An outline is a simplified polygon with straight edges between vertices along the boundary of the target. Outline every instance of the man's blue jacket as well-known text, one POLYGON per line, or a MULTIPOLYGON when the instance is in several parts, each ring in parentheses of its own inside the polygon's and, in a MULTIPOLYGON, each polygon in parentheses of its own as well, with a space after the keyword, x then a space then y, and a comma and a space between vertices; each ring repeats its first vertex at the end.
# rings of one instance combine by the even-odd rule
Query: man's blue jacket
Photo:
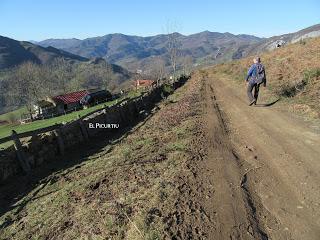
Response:
MULTIPOLYGON (((254 84, 256 83, 256 79, 258 67, 256 63, 254 64, 249 68, 246 78, 247 83, 249 81, 250 84, 254 84), (250 78, 250 82, 249 80, 250 78)), ((266 75, 264 71, 265 77, 264 85, 266 85, 266 75)), ((260 64, 259 62, 258 64, 260 64)), ((263 68, 264 70, 264 67, 263 68)))

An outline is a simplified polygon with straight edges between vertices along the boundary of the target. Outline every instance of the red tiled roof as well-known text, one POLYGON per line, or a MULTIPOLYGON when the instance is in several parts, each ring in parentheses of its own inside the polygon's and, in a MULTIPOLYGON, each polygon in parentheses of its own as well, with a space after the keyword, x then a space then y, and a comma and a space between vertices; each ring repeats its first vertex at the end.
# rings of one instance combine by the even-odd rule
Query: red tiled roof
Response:
POLYGON ((61 101, 65 104, 75 103, 80 101, 84 96, 88 94, 88 92, 87 90, 83 90, 81 91, 68 93, 63 95, 59 95, 52 98, 55 101, 61 101))
POLYGON ((150 86, 155 83, 154 82, 153 80, 135 80, 134 85, 137 86, 150 86))

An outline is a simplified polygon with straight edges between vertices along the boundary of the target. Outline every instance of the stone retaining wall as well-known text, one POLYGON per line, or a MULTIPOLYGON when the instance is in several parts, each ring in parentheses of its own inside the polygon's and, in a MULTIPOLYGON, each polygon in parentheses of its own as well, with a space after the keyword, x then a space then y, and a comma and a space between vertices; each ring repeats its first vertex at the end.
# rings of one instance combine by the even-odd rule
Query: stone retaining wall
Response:
MULTIPOLYGON (((152 109, 162 98, 164 93, 162 87, 157 87, 141 96, 103 109, 88 116, 58 127, 55 130, 39 134, 30 134, 30 137, 18 140, 20 147, 16 145, 0 152, 0 184, 10 176, 25 172, 30 172, 34 168, 46 163, 54 161, 64 154, 66 150, 74 148, 79 144, 85 141, 90 141, 95 135, 100 134, 112 135, 118 129, 98 128, 89 128, 89 124, 118 124, 122 129, 138 119, 144 112, 152 109)), ((181 82, 187 79, 180 79, 181 82)))

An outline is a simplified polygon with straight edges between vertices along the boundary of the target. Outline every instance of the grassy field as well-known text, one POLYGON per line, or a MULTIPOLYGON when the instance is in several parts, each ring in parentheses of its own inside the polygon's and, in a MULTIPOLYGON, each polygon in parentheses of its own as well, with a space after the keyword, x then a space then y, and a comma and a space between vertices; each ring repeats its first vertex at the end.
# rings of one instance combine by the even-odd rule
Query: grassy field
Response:
POLYGON ((2 120, 10 122, 10 120, 15 119, 13 120, 18 120, 22 114, 26 114, 28 112, 26 108, 27 107, 22 107, 18 109, 10 112, 6 113, 0 115, 0 120, 2 120))

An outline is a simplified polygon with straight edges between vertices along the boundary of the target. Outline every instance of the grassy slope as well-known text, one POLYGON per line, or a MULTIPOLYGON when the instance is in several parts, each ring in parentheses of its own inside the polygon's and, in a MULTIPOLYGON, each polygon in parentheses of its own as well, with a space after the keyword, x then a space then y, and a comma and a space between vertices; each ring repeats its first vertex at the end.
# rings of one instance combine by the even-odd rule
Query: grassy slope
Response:
POLYGON ((10 119, 13 118, 14 120, 19 119, 21 115, 27 113, 27 109, 24 107, 22 107, 18 109, 10 112, 6 113, 0 115, 0 120, 5 120, 10 122, 10 119))
POLYGON ((25 205, 22 209, 14 208, 0 217, 0 226, 8 220, 10 225, 0 230, 0 238, 25 239, 29 237, 34 239, 162 239, 165 231, 165 223, 170 217, 170 211, 174 208, 175 200, 179 194, 179 190, 176 184, 181 173, 193 175, 185 169, 186 161, 194 161, 190 145, 197 127, 197 117, 199 107, 191 107, 197 104, 195 96, 197 92, 192 89, 200 87, 187 83, 158 107, 162 109, 138 127, 132 133, 111 147, 107 146, 95 154, 88 157, 86 162, 66 170, 51 175, 22 198, 17 204, 25 205))
MULTIPOLYGON (((262 61, 266 68, 267 74, 269 95, 276 97, 283 97, 284 102, 290 102, 290 109, 307 115, 314 118, 320 118, 320 107, 319 103, 320 95, 320 77, 318 72, 320 72, 320 38, 316 38, 314 39, 310 39, 303 43, 304 44, 298 43, 289 45, 283 48, 280 48, 273 51, 261 54, 262 61), (298 91, 294 92, 294 86, 301 84, 305 79, 307 83, 302 91, 298 91), (293 95, 290 97, 284 97, 286 91, 293 95), (311 78, 307 77, 311 75, 311 78)), ((252 63, 252 57, 218 65, 209 69, 212 74, 219 75, 230 80, 234 80, 241 84, 243 84, 247 70, 252 63)))

